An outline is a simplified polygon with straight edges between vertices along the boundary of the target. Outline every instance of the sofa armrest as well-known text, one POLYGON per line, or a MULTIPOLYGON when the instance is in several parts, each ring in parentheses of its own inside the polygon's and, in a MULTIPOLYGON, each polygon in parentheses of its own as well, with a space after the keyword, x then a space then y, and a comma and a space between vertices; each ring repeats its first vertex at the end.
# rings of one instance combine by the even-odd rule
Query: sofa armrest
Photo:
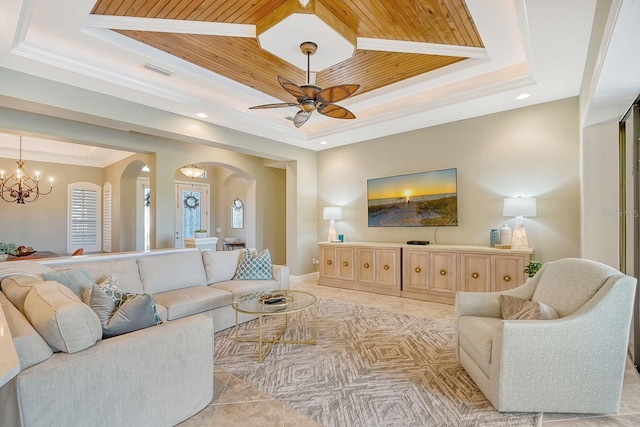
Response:
MULTIPOLYGON (((194 315, 101 341, 92 347, 74 354, 58 353, 48 360, 23 371, 0 391, 0 400, 14 402, 11 407, 18 408, 23 425, 41 425, 43 419, 51 424, 71 426, 88 425, 174 425, 191 416, 211 402, 213 395, 213 322, 208 316, 194 315)), ((13 411, 4 411, 0 418, 0 425, 5 425, 4 417, 13 411)))
POLYGON ((280 289, 289 289, 289 275, 290 275, 288 267, 283 265, 272 265, 273 278, 277 281, 280 289))
POLYGON ((15 348, 13 343, 13 339, 5 315, 1 306, 0 307, 0 387, 17 375, 20 370, 20 362, 15 348))

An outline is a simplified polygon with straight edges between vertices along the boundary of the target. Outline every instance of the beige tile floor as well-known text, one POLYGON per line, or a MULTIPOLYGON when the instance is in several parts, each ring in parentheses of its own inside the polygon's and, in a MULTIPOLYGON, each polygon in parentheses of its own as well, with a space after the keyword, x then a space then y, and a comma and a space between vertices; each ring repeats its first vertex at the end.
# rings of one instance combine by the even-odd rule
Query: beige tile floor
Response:
MULTIPOLYGON (((194 427, 217 426, 233 427, 237 426, 312 427, 320 425, 281 402, 261 392, 251 385, 220 369, 214 369, 214 398, 211 404, 194 416, 179 425, 183 427, 194 427)), ((293 289, 306 290, 320 297, 336 299, 425 318, 453 318, 454 310, 452 306, 407 299, 321 286, 311 282, 291 285, 293 289)), ((632 426, 640 426, 640 377, 629 361, 625 375, 622 399, 619 414, 606 416, 543 413, 542 424, 549 427, 632 426)))

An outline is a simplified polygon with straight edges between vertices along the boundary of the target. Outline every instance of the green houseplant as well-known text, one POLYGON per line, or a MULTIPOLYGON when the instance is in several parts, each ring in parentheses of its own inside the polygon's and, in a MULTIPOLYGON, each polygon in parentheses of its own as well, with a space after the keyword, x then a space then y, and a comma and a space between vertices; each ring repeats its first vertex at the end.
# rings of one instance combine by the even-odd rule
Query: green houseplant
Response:
POLYGON ((542 263, 532 260, 531 260, 525 268, 524 271, 530 278, 534 276, 542 266, 542 263))
POLYGON ((8 243, 0 242, 0 261, 5 261, 8 257, 10 255, 16 255, 16 245, 13 243, 8 243))

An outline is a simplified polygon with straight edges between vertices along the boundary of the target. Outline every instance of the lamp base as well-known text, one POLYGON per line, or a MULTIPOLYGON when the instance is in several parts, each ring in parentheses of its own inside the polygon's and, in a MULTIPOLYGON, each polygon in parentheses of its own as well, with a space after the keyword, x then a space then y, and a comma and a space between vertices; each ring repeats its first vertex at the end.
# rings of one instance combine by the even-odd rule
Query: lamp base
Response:
POLYGON ((514 249, 529 249, 527 234, 523 224, 519 224, 514 230, 513 232, 511 248, 514 249))
POLYGON ((335 220, 330 220, 329 230, 328 235, 328 241, 330 242, 338 240, 337 235, 337 233, 335 225, 335 220))

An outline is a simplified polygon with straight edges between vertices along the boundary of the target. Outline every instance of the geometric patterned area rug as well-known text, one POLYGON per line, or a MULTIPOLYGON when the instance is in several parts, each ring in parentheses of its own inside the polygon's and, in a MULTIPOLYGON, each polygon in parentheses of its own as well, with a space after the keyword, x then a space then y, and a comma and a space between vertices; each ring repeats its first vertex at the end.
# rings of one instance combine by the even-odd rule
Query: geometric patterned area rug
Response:
MULTIPOLYGON (((466 373, 456 358, 453 343, 454 321, 425 319, 334 300, 318 299, 318 343, 313 345, 277 344, 261 364, 257 362, 257 344, 234 342, 234 327, 216 333, 214 348, 216 366, 236 376, 325 426, 394 426, 537 426, 542 417, 540 413, 501 413, 495 410, 466 373)), ((308 310, 290 316, 290 328, 285 336, 291 339, 308 339, 312 311, 308 310)), ((243 336, 257 336, 258 323, 254 320, 240 325, 239 333, 243 336)), ((265 319, 266 327, 275 331, 284 318, 275 316, 265 319)))

